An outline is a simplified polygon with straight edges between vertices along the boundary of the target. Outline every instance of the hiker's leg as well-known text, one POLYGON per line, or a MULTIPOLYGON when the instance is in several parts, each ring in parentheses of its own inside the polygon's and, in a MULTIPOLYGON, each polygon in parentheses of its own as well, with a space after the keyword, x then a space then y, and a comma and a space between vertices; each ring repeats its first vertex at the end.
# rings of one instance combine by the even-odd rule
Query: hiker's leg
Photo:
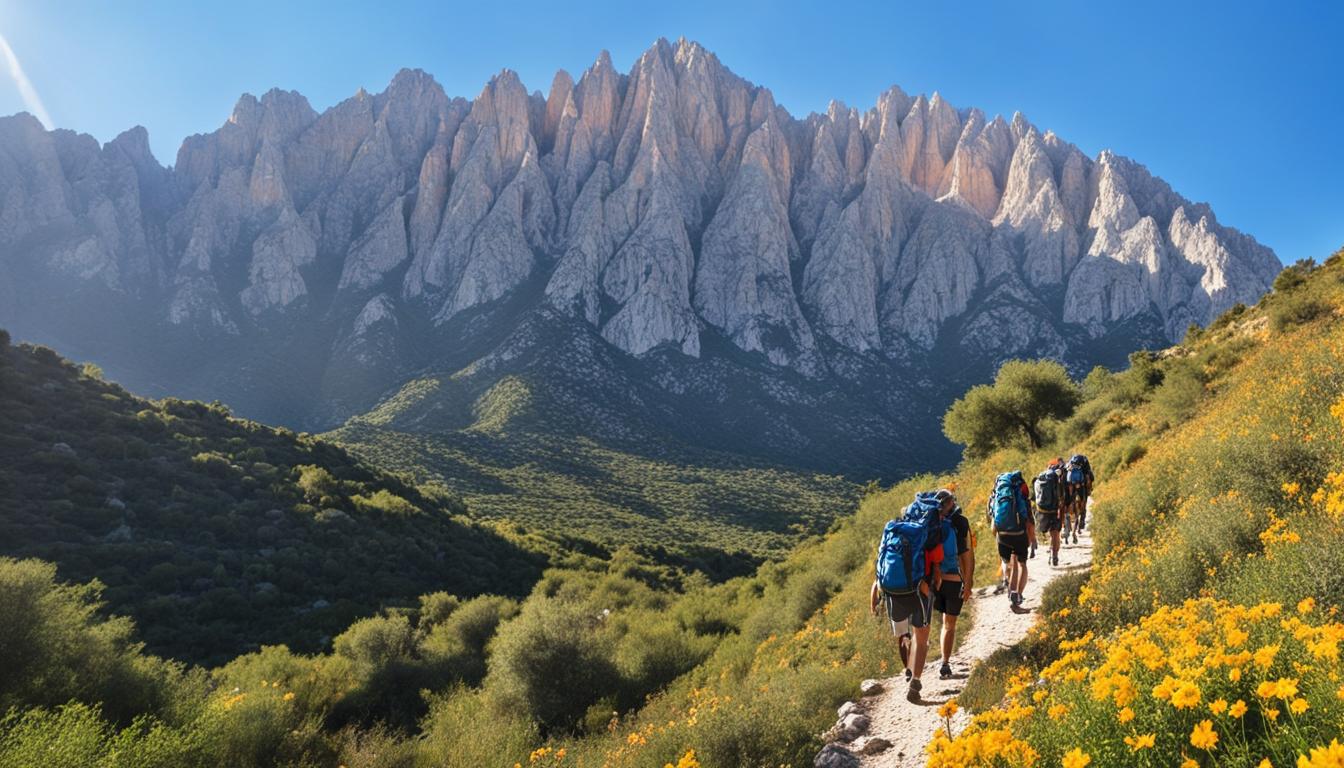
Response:
POLYGON ((1017 578, 1015 588, 1020 600, 1022 597, 1027 581, 1028 574, 1027 563, 1023 561, 1018 564, 1019 568, 1016 574, 1017 578))
POLYGON ((915 646, 912 661, 912 671, 914 679, 920 679, 925 665, 928 650, 929 628, 926 624, 925 626, 914 629, 915 646))
POLYGON ((958 618, 957 616, 944 614, 941 635, 941 654, 944 663, 947 663, 951 657, 955 640, 956 623, 958 618))

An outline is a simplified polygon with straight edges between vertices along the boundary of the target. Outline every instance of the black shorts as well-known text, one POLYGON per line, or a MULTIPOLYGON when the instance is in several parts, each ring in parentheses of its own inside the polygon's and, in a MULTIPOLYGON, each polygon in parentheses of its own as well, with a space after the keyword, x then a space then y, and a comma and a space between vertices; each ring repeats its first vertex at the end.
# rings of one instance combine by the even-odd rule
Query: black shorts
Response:
POLYGON ((963 582, 957 581, 944 580, 940 588, 935 594, 933 606, 935 610, 948 616, 959 616, 964 602, 961 596, 963 582))
POLYGON ((908 622, 910 628, 920 628, 928 626, 932 611, 932 595, 924 596, 916 592, 901 594, 883 593, 885 606, 892 628, 893 634, 898 635, 905 634, 907 630, 904 625, 908 622))
POLYGON ((997 541, 1000 558, 1006 562, 1015 554, 1020 562, 1028 559, 1028 538, 1024 533, 1015 535, 1005 534, 999 534, 997 541))
POLYGON ((1037 517, 1037 530, 1042 533, 1048 533, 1062 529, 1062 524, 1060 515, 1055 511, 1051 511, 1039 510, 1037 517))

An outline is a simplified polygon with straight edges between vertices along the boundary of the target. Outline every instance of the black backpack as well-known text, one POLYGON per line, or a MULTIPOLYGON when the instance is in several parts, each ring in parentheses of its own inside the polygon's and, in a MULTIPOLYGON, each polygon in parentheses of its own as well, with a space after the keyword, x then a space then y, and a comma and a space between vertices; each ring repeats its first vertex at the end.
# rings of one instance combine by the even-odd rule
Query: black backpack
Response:
POLYGON ((1045 511, 1053 511, 1058 508, 1059 498, 1059 478, 1058 473, 1052 470, 1046 470, 1036 477, 1034 483, 1034 494, 1037 507, 1045 511))

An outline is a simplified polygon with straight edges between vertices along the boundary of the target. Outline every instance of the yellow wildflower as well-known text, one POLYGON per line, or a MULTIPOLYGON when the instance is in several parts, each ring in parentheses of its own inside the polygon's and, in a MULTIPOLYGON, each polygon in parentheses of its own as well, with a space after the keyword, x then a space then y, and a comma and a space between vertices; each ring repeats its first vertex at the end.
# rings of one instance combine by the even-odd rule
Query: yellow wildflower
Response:
POLYGON ((1061 762, 1062 768, 1084 768, 1092 763, 1092 758, 1087 754, 1082 752, 1080 748, 1075 748, 1064 755, 1061 762))
POLYGON ((1130 747, 1132 751, 1137 751, 1147 748, 1152 748, 1155 743, 1155 734, 1141 734, 1134 736, 1126 736, 1123 741, 1130 747))
POLYGON ((1300 756, 1297 763, 1298 768, 1333 768, 1340 765, 1344 765, 1344 746, 1333 738, 1329 746, 1318 748, 1311 748, 1309 756, 1300 756))
POLYGON ((1207 751, 1213 750, 1218 742, 1218 734, 1213 728, 1211 720, 1202 720, 1192 731, 1190 737, 1190 743, 1197 748, 1207 751))
POLYGON ((1290 711, 1295 715, 1300 715, 1306 711, 1310 706, 1307 700, 1303 698, 1294 699, 1289 706, 1290 711))
POLYGON ((1192 708, 1199 703, 1201 696, 1201 691, 1197 685, 1188 681, 1183 681, 1171 692, 1171 704, 1178 709, 1185 709, 1192 708))
POLYGON ((1255 664, 1263 669, 1267 669, 1272 665, 1280 647, 1278 644, 1264 646, 1254 652, 1253 657, 1255 664))

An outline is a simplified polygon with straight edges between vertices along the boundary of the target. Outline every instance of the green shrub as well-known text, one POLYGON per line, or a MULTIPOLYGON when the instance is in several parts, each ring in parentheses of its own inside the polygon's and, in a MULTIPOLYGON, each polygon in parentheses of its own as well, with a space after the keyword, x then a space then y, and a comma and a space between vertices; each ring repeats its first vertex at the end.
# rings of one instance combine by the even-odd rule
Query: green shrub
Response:
POLYGON ((1080 393, 1061 364, 1052 361, 1011 361, 1001 366, 993 384, 974 387, 948 409, 944 419, 944 432, 949 439, 965 446, 969 456, 984 456, 997 449, 1024 443, 1032 448, 1040 448, 1046 442, 1042 424, 1049 419, 1064 419, 1071 415, 1080 400, 1080 393))
POLYGON ((31 706, 54 707, 73 700, 102 706, 114 720, 126 722, 138 714, 160 710, 180 674, 177 668, 140 653, 140 647, 133 639, 133 625, 125 618, 103 619, 100 585, 71 586, 57 583, 55 566, 35 560, 18 561, 0 558, 0 648, 4 648, 4 664, 0 664, 0 710, 31 706))
POLYGON ((1326 301, 1308 293, 1300 293, 1287 296, 1273 304, 1270 314, 1271 327, 1276 331, 1283 332, 1300 325, 1308 323, 1331 312, 1332 306, 1326 301))
POLYGON ((552 599, 530 600, 520 616, 502 627, 494 645, 485 686, 494 693, 507 711, 524 714, 545 729, 573 727, 589 706, 621 686, 609 635, 603 631, 602 618, 583 611, 577 606, 552 599))
POLYGON ((426 768, 478 768, 490 765, 512 765, 508 758, 515 755, 523 761, 537 743, 538 733, 534 725, 519 711, 491 706, 483 694, 461 687, 434 695, 429 706, 429 713, 422 724, 423 737, 419 742, 417 765, 426 768))

